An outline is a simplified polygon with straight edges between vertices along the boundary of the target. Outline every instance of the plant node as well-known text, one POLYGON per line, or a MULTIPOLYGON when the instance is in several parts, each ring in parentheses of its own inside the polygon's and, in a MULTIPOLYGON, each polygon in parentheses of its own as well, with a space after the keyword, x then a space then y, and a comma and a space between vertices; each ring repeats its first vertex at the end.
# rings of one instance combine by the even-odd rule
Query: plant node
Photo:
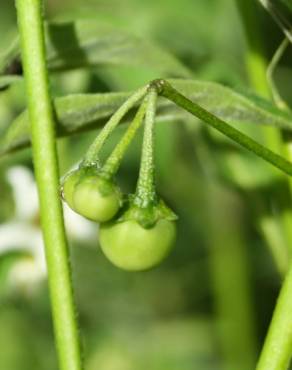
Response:
POLYGON ((151 88, 154 88, 157 93, 157 94, 161 94, 164 88, 168 83, 166 80, 159 78, 161 79, 156 79, 151 81, 148 86, 149 86, 149 90, 151 88))

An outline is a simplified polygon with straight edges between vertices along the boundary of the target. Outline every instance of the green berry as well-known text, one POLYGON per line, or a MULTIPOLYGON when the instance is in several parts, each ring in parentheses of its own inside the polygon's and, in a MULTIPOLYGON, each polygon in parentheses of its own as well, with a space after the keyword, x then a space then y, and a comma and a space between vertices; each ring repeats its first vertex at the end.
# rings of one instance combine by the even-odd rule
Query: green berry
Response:
POLYGON ((74 211, 87 218, 93 221, 100 222, 108 221, 113 218, 120 208, 122 201, 121 193, 118 187, 111 181, 101 177, 96 169, 84 168, 72 172, 65 178, 62 189, 62 196, 67 203, 74 211))
POLYGON ((97 176, 91 176, 80 181, 76 186, 73 196, 73 207, 76 212, 93 221, 101 222, 110 221, 118 211, 121 205, 121 195, 119 189, 111 183, 97 176))
POLYGON ((126 270, 137 271, 149 269, 160 263, 169 253, 174 243, 176 235, 176 227, 175 222, 165 219, 160 219, 150 228, 145 228, 140 223, 135 220, 130 220, 119 222, 111 222, 101 225, 99 233, 101 249, 110 261, 115 265, 126 270))
POLYGON ((71 208, 73 209, 73 196, 76 184, 80 179, 80 171, 76 170, 78 171, 73 171, 68 174, 65 178, 63 182, 62 189, 61 194, 62 192, 62 197, 70 207, 71 208))

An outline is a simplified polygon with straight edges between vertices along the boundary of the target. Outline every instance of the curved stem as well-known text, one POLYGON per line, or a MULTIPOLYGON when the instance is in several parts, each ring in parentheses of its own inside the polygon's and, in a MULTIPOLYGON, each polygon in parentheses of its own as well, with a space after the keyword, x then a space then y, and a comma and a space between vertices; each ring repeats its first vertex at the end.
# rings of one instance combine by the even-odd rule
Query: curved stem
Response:
POLYGON ((139 176, 135 196, 135 202, 143 207, 147 207, 149 203, 155 200, 156 195, 155 188, 154 172, 155 168, 154 161, 154 124, 156 111, 157 97, 157 93, 155 88, 150 88, 147 104, 145 121, 145 125, 143 141, 141 161, 139 176))
POLYGON ((143 98, 146 94, 148 89, 148 84, 138 90, 126 100, 126 101, 112 116, 107 123, 103 128, 95 140, 89 148, 86 154, 82 165, 94 165, 99 164, 98 154, 101 149, 109 136, 117 126, 121 120, 138 101, 143 98))
POLYGON ((288 107, 284 100, 282 98, 280 94, 274 81, 274 73, 275 69, 279 63, 288 46, 290 43, 287 37, 285 37, 278 47, 269 64, 267 70, 267 80, 270 86, 271 91, 273 96, 273 99, 276 105, 281 109, 288 109, 288 107))
POLYGON ((125 133, 111 154, 106 161, 103 167, 102 166, 102 171, 107 177, 111 177, 115 174, 128 147, 134 137, 142 122, 146 111, 147 99, 147 94, 146 97, 142 103, 135 116, 132 122, 128 127, 125 133))
POLYGON ((154 82, 155 83, 159 92, 159 93, 190 113, 219 131, 245 148, 259 156, 285 173, 292 176, 292 164, 284 158, 254 140, 228 124, 227 123, 211 113, 207 111, 196 103, 193 102, 181 94, 176 90, 167 82, 163 80, 154 82))
POLYGON ((82 369, 78 331, 72 289, 71 274, 66 237, 64 227, 62 208, 59 193, 59 180, 53 116, 48 86, 48 79, 45 60, 45 52, 42 13, 42 0, 16 0, 19 29, 21 41, 22 58, 27 92, 32 138, 32 145, 34 165, 39 195, 42 230, 45 244, 51 302, 56 341, 59 358, 60 370, 78 370, 82 369))
POLYGON ((240 15, 241 20, 243 24, 245 36, 247 41, 247 51, 245 56, 246 66, 250 83, 258 93, 268 98, 270 97, 270 91, 266 76, 267 63, 263 51, 262 37, 258 25, 257 2, 253 0, 236 0, 236 2, 240 15))
MULTIPOLYGON (((283 13, 280 13, 275 5, 277 2, 275 1, 259 0, 260 2, 272 16, 275 21, 279 26, 290 41, 292 44, 292 36, 290 22, 283 15, 283 13)), ((283 4, 284 6, 284 1, 283 4)))

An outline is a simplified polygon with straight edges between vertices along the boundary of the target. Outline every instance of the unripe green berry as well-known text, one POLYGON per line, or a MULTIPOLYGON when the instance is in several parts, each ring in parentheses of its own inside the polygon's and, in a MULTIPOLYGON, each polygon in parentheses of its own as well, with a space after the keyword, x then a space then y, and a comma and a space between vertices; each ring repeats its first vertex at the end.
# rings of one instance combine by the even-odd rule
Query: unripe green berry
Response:
POLYGON ((126 270, 137 271, 149 269, 160 263, 169 253, 174 243, 176 235, 176 227, 175 222, 165 219, 160 219, 150 228, 145 228, 135 220, 130 220, 119 222, 111 222, 101 225, 99 233, 100 243, 101 249, 110 261, 116 266, 126 270))
POLYGON ((80 171, 76 170, 78 171, 73 171, 68 174, 65 178, 63 182, 62 189, 62 197, 70 207, 71 208, 73 209, 74 208, 73 203, 73 196, 75 189, 75 187, 77 183, 80 179, 80 171))
POLYGON ((101 222, 109 221, 118 211, 121 205, 121 195, 118 188, 114 185, 110 183, 106 183, 104 179, 96 176, 91 176, 80 181, 76 186, 73 195, 73 204, 74 210, 90 220, 101 222))
POLYGON ((111 181, 106 179, 99 175, 98 171, 96 169, 82 168, 70 173, 64 180, 62 188, 62 197, 73 210, 83 216, 91 220, 98 222, 102 222, 109 221, 118 211, 122 202, 122 196, 118 187, 111 181))

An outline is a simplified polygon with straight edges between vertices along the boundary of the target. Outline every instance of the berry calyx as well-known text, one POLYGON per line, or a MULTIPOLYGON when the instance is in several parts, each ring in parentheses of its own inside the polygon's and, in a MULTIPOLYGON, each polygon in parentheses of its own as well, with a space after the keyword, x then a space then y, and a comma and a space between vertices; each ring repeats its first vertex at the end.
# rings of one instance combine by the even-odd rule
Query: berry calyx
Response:
POLYGON ((100 245, 102 250, 106 256, 113 264, 122 269, 132 271, 140 271, 152 268, 159 264, 164 259, 165 259, 171 250, 176 238, 176 226, 175 221, 177 217, 162 201, 158 204, 144 209, 133 204, 117 219, 101 225, 99 233, 100 245))
POLYGON ((69 174, 65 179, 63 184, 62 193, 63 198, 72 209, 79 214, 93 221, 100 222, 106 222, 113 218, 120 208, 122 203, 122 196, 119 188, 112 180, 104 178, 98 170, 90 168, 81 168, 69 174))

